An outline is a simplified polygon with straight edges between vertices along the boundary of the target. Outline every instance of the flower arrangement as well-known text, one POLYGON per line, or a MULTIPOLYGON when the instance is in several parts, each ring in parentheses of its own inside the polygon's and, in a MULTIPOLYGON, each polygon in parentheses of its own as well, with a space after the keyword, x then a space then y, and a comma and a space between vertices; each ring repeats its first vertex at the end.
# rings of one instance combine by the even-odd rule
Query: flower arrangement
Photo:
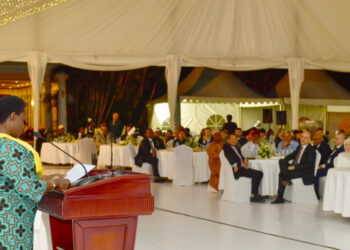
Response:
POLYGON ((200 135, 196 135, 198 136, 195 136, 191 138, 188 140, 186 140, 185 145, 190 147, 194 149, 197 149, 201 147, 199 145, 200 135))
POLYGON ((137 146, 138 144, 139 146, 139 144, 137 140, 138 139, 133 136, 128 136, 125 140, 119 143, 121 145, 128 145, 130 141, 133 145, 137 146))
POLYGON ((258 151, 258 157, 262 159, 267 159, 271 157, 272 156, 272 152, 271 152, 268 142, 261 142, 260 147, 258 151))

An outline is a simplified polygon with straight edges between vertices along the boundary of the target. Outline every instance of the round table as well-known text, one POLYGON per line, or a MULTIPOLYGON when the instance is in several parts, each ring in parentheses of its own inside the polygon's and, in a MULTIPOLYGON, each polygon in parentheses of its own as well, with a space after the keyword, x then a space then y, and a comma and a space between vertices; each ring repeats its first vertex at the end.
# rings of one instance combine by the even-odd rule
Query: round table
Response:
POLYGON ((329 169, 327 174, 324 194, 323 201, 323 211, 333 211, 340 214, 344 217, 350 217, 350 167, 348 168, 333 168, 329 169))
POLYGON ((262 171, 263 173, 263 177, 260 184, 259 188, 260 194, 265 196, 266 195, 272 196, 277 194, 278 186, 278 176, 280 171, 279 166, 279 158, 271 159, 259 159, 249 160, 248 162, 249 168, 262 171))
MULTIPOLYGON (((40 157, 41 155, 41 161, 45 163, 52 164, 74 164, 74 160, 53 146, 46 142, 42 144, 41 152, 40 157)), ((53 144, 54 144, 63 150, 67 152, 75 157, 77 156, 79 151, 79 147, 78 143, 65 143, 53 142, 53 144)))
MULTIPOLYGON (((106 145, 101 145, 100 148, 98 159, 98 167, 106 166, 110 166, 111 164, 111 149, 112 147, 113 152, 113 156, 112 165, 115 166, 127 166, 131 167, 133 163, 133 160, 130 155, 129 151, 128 146, 120 145, 115 145, 111 146, 110 144, 106 145)), ((135 146, 135 152, 139 151, 138 150, 138 146, 135 146)))
MULTIPOLYGON (((194 182, 205 182, 209 180, 210 176, 210 171, 208 161, 208 156, 206 152, 193 152, 192 163, 194 171, 194 182)), ((157 156, 159 160, 159 173, 161 177, 165 177, 169 179, 173 179, 174 177, 175 154, 172 150, 157 150, 157 156)))

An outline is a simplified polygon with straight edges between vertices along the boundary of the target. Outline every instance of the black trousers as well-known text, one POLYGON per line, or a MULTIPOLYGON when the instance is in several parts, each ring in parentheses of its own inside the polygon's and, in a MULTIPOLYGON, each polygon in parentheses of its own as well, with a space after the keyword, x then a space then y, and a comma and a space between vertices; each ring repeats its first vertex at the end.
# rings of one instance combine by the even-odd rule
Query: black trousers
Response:
POLYGON ((158 167, 158 159, 156 157, 150 156, 148 156, 143 159, 143 162, 150 163, 152 166, 153 171, 153 175, 156 177, 160 177, 158 167))
POLYGON ((241 167, 238 172, 238 174, 236 174, 234 173, 235 178, 237 175, 238 179, 240 177, 247 177, 252 179, 252 188, 251 193, 255 195, 259 193, 259 187, 261 180, 263 176, 263 172, 257 170, 241 167))
POLYGON ((291 181, 292 179, 301 178, 303 175, 303 173, 297 170, 288 170, 288 166, 291 165, 285 159, 281 159, 279 162, 280 170, 279 176, 279 180, 278 195, 283 197, 284 192, 285 190, 285 186, 283 185, 282 184, 283 181, 291 181))

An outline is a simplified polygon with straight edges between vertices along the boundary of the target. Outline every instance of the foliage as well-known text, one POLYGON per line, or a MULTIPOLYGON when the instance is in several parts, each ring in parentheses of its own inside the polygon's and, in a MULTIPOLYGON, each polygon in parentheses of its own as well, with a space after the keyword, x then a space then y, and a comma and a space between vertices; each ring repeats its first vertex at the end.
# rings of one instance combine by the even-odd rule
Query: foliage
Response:
POLYGON ((196 135, 198 136, 195 136, 187 140, 186 139, 185 145, 190 147, 193 148, 198 148, 200 147, 199 142, 200 139, 200 135, 196 135))
POLYGON ((267 159, 271 157, 272 155, 272 153, 270 149, 269 145, 267 141, 261 141, 260 143, 260 147, 258 151, 258 157, 263 159, 267 159))

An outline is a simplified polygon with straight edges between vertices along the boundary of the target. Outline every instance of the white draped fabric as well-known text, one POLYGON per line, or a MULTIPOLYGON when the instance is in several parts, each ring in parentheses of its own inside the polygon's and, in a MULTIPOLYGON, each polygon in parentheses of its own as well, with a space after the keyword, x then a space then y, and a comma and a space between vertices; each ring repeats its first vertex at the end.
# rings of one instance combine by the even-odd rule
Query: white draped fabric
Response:
POLYGON ((289 82, 290 88, 291 99, 292 115, 292 129, 298 129, 298 125, 299 119, 298 120, 299 112, 299 106, 300 92, 302 83, 304 80, 304 71, 303 64, 302 60, 295 58, 289 58, 288 61, 289 82))
MULTIPOLYGON (((308 66, 340 71, 350 71, 350 34, 347 29, 350 25, 350 1, 321 0, 317 1, 305 0, 269 0, 265 1, 255 0, 180 0, 174 1, 152 0, 145 1, 139 0, 69 0, 56 6, 0 27, 0 61, 9 60, 31 61, 35 55, 38 62, 44 63, 46 57, 49 62, 61 63, 75 67, 92 70, 127 70, 156 65, 165 66, 172 127, 175 120, 177 84, 181 67, 194 65, 226 70, 251 70, 275 67, 287 67, 290 71, 290 77, 293 108, 293 129, 297 125, 298 94, 303 77, 303 68, 308 66)), ((34 86, 39 87, 40 72, 44 65, 40 63, 35 76, 32 70, 34 86)))
POLYGON ((34 131, 38 131, 39 127, 39 104, 40 92, 43 80, 45 75, 47 59, 47 55, 42 53, 36 52, 31 52, 29 53, 28 54, 28 70, 32 85, 33 94, 34 100, 34 131))

